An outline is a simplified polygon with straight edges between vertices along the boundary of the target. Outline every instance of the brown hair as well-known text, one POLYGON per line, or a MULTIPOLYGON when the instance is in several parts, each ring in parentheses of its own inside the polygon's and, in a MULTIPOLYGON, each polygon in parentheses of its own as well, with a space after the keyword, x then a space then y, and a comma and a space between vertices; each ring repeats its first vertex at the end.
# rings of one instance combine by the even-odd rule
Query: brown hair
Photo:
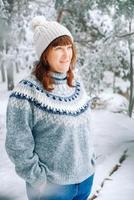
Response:
POLYGON ((51 78, 49 71, 50 73, 50 66, 48 62, 47 61, 48 52, 54 47, 58 46, 62 46, 72 44, 72 51, 73 53, 72 58, 69 69, 67 73, 67 84, 71 87, 73 87, 73 85, 72 83, 74 78, 73 69, 75 68, 76 58, 76 50, 74 45, 70 37, 65 35, 66 36, 61 36, 52 41, 45 51, 42 54, 40 58, 39 62, 35 67, 32 73, 33 74, 35 75, 38 80, 42 83, 44 88, 48 91, 52 91, 54 88, 52 87, 54 83, 54 81, 52 77, 51 78))

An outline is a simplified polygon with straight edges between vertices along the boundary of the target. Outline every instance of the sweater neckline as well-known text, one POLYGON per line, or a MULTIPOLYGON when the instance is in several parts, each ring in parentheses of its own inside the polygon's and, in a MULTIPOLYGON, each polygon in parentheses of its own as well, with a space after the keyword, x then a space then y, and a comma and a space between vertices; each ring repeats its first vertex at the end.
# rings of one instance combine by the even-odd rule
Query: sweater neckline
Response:
POLYGON ((67 73, 54 72, 50 72, 50 76, 54 79, 55 84, 63 84, 67 82, 67 73))

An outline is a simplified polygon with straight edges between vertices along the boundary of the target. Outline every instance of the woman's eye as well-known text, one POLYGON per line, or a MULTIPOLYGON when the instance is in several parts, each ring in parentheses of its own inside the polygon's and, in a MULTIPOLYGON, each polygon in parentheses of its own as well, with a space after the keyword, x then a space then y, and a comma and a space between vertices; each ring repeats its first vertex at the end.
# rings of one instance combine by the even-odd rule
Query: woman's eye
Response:
POLYGON ((54 49, 58 50, 63 49, 61 47, 57 47, 54 49))
MULTIPOLYGON (((55 47, 55 50, 61 50, 65 48, 58 46, 60 47, 55 47)), ((68 50, 72 49, 72 46, 67 46, 67 49, 70 49, 68 50)))

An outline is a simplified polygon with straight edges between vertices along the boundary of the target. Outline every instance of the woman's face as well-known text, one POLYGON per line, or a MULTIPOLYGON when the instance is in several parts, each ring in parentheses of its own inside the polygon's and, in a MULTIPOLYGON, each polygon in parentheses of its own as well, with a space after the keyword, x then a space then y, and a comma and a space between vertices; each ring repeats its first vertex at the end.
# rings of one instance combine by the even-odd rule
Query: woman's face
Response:
POLYGON ((49 69, 54 72, 64 73, 68 71, 69 70, 70 62, 71 64, 72 54, 72 46, 70 43, 69 45, 61 46, 52 47, 52 49, 50 49, 48 53, 47 60, 51 68, 49 69))

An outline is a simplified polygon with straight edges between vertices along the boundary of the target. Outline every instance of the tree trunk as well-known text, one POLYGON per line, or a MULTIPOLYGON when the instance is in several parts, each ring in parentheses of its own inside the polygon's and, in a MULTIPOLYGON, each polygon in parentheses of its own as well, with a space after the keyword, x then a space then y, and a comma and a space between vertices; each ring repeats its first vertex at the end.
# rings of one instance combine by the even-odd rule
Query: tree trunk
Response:
POLYGON ((19 73, 19 62, 18 61, 16 62, 15 63, 16 72, 19 73))
MULTIPOLYGON (((129 40, 129 44, 130 56, 130 91, 129 102, 128 113, 129 117, 132 117, 133 105, 134 105, 133 100, 133 55, 131 51, 130 44, 131 46, 131 40, 129 40)), ((129 22, 129 31, 131 34, 131 22, 129 22)))
POLYGON ((6 89, 11 90, 14 88, 14 82, 13 69, 13 62, 11 61, 7 63, 7 86, 8 88, 6 89))
POLYGON ((4 66, 2 61, 1 66, 1 70, 2 82, 5 82, 6 80, 5 75, 5 71, 4 66))
POLYGON ((113 93, 116 93, 115 88, 116 76, 114 71, 113 73, 113 93))
POLYGON ((133 60, 133 56, 131 52, 130 53, 130 93, 129 102, 129 106, 128 113, 130 118, 132 116, 133 104, 133 62, 132 64, 133 60))

